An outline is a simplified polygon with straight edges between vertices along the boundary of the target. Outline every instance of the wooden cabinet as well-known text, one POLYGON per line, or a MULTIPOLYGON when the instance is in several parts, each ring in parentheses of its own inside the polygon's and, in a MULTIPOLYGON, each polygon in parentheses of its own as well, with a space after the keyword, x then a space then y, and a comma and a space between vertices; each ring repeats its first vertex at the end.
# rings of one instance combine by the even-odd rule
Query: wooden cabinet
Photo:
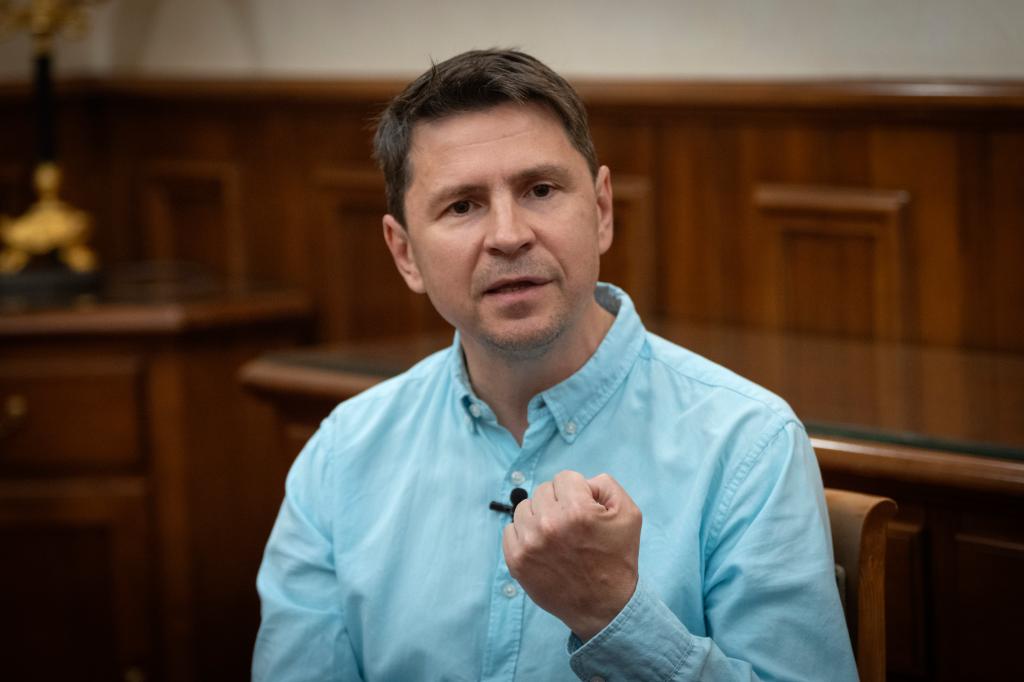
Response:
MULTIPOLYGON (((1024 608, 1020 576, 1024 575, 1024 419, 1011 406, 1024 404, 1024 357, 1014 354, 980 353, 681 323, 653 323, 654 330, 765 385, 789 401, 808 427, 826 485, 895 498, 900 510, 888 530, 886 596, 888 678, 895 681, 986 679, 1021 679, 1024 667, 1014 648, 1023 633, 1016 617, 1024 608)), ((278 464, 288 465, 334 404, 408 368, 415 360, 451 342, 450 336, 426 336, 270 354, 244 367, 242 381, 276 408, 278 427, 278 464)))
POLYGON ((0 541, 4 558, 0 561, 1 669, 6 680, 246 680, 258 618, 254 580, 263 546, 279 501, 282 470, 266 465, 267 409, 240 391, 234 378, 241 364, 267 350, 304 341, 309 313, 305 297, 295 294, 239 288, 176 298, 173 292, 122 300, 93 299, 73 305, 9 311, 0 316, 0 541))

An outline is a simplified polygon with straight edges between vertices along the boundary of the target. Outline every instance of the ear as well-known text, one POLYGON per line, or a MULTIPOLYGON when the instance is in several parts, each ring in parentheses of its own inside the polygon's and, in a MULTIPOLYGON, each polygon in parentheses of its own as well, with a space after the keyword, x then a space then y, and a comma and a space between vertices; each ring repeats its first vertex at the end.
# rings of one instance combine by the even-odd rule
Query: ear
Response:
POLYGON ((612 244, 613 238, 613 193, 610 175, 610 169, 606 166, 601 166, 598 171, 597 177, 595 181, 595 188, 598 217, 598 235, 599 253, 604 254, 612 244))
POLYGON ((416 293, 425 293, 422 276, 415 261, 415 257, 407 231, 392 215, 388 214, 383 217, 383 228, 384 238, 393 258, 397 268, 409 288, 416 293))

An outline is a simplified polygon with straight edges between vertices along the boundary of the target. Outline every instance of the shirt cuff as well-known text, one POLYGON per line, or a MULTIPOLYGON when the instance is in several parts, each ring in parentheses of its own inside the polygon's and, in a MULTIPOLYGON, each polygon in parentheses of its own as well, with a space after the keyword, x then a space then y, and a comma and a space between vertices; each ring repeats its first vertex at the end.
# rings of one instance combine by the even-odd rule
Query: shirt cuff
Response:
POLYGON ((615 618, 601 631, 585 643, 571 632, 567 645, 572 670, 580 679, 588 682, 600 680, 611 682, 618 680, 667 680, 684 665, 694 648, 698 638, 691 634, 668 607, 653 593, 641 578, 631 599, 615 618))

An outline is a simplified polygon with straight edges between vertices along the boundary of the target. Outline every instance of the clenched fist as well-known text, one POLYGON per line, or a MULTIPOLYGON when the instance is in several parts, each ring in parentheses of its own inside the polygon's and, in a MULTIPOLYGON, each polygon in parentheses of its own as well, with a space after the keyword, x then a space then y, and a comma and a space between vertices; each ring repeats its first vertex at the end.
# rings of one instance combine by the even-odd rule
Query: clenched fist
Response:
POLYGON ((604 474, 588 479, 574 471, 564 471, 536 488, 532 496, 518 505, 513 520, 504 530, 503 550, 510 572, 536 604, 559 618, 583 641, 593 637, 619 613, 633 595, 638 579, 638 555, 642 521, 641 512, 626 492, 611 476, 604 474))

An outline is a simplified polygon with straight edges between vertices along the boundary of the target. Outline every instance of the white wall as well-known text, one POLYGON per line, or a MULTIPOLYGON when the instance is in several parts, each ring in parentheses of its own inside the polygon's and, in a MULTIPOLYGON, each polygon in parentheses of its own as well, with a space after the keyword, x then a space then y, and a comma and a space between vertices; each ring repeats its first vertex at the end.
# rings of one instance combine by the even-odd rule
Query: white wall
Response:
MULTIPOLYGON (((93 30, 83 43, 60 42, 59 69, 65 75, 172 77, 249 77, 302 78, 411 75, 421 72, 432 58, 439 60, 470 47, 519 46, 568 75, 616 77, 753 77, 1024 78, 1024 0, 565 0, 110 0, 92 11, 93 30)), ((0 43, 0 80, 27 79, 30 50, 25 37, 0 43)))

